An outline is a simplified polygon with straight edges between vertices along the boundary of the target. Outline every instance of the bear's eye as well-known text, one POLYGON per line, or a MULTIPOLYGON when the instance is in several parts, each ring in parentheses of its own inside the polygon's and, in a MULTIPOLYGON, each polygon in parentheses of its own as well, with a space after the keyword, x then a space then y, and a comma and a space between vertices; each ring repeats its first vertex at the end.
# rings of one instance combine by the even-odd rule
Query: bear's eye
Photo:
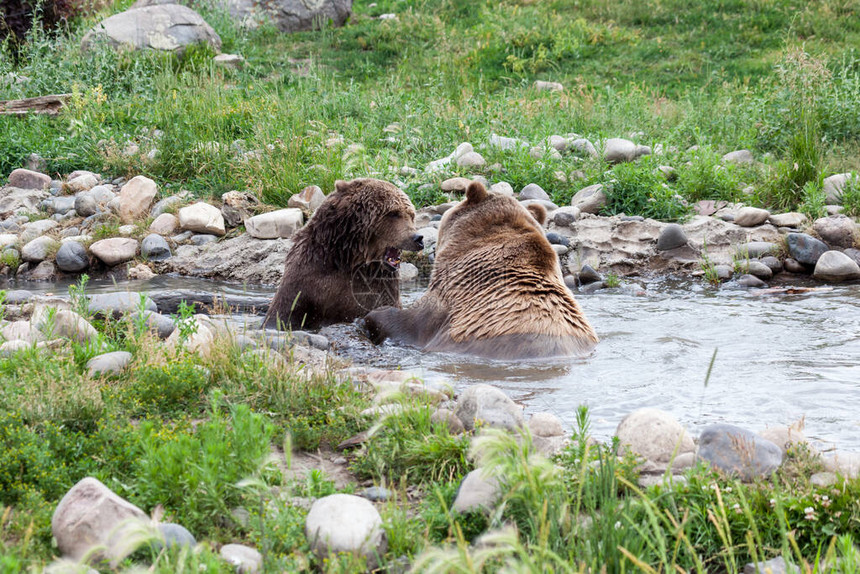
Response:
POLYGON ((388 218, 395 219, 400 217, 401 215, 400 213, 396 211, 393 211, 386 214, 387 219, 388 218))

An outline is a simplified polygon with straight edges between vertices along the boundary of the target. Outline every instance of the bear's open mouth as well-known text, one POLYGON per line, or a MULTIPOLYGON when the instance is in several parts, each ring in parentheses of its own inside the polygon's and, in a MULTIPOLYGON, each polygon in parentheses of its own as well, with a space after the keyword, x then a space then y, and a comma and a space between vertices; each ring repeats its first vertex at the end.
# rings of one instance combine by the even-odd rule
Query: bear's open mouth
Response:
POLYGON ((384 262, 393 269, 396 270, 398 269, 401 262, 401 250, 393 247, 388 247, 385 252, 383 259, 384 262))

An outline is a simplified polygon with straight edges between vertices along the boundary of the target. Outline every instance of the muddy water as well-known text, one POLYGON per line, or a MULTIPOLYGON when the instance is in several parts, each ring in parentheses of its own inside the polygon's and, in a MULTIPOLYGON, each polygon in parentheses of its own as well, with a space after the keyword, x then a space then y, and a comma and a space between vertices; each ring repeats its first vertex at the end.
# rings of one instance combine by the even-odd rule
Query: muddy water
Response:
MULTIPOLYGON (((626 413, 650 405, 670 412, 695 432, 707 423, 728 422, 755 430, 805 419, 806 434, 824 445, 838 445, 841 449, 860 450, 860 285, 837 286, 829 291, 790 295, 764 295, 744 290, 711 290, 694 283, 659 280, 577 296, 602 341, 588 358, 533 362, 490 361, 445 354, 427 354, 394 345, 375 347, 366 342, 354 326, 344 325, 324 330, 342 354, 350 356, 359 364, 415 370, 429 378, 452 380, 458 388, 480 382, 497 385, 526 406, 527 411, 551 411, 572 428, 577 406, 589 405, 595 435, 606 440, 626 413), (706 375, 715 349, 717 354, 706 386, 706 375)), ((233 297, 259 297, 273 294, 271 288, 221 284, 201 280, 160 277, 146 282, 92 282, 87 292, 191 290, 225 293, 233 297)), ((13 287, 64 294, 66 285, 22 284, 13 287)), ((256 329, 261 319, 255 315, 234 315, 230 319, 256 329)), ((421 287, 414 286, 404 291, 404 304, 420 296, 421 287)))

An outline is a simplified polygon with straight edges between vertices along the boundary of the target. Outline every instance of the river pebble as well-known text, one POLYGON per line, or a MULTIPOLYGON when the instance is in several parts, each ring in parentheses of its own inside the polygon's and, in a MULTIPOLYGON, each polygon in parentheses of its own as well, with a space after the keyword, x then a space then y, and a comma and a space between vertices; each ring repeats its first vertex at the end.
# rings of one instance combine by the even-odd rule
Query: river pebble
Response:
POLYGON ((856 261, 839 251, 827 251, 821 255, 816 264, 813 275, 817 279, 830 282, 836 282, 851 281, 860 279, 860 267, 856 261))
POLYGON ((675 249, 686 245, 688 240, 686 235, 683 229, 680 225, 672 223, 665 226, 661 231, 657 243, 657 249, 662 251, 675 249))
POLYGON ((152 545, 156 550, 160 550, 165 547, 170 548, 182 547, 193 548, 197 543, 195 537, 185 528, 179 524, 169 523, 159 523, 158 527, 162 540, 158 540, 152 545))
POLYGON ((256 549, 240 544, 228 544, 221 547, 219 555, 227 562, 233 566, 238 574, 257 574, 263 570, 263 557, 256 549))
POLYGON ((578 208, 581 213, 586 213, 597 214, 607 204, 607 198, 602 184, 595 184, 586 187, 578 191, 571 200, 571 207, 578 208))
POLYGON ((483 468, 477 468, 466 475, 461 482, 451 509, 459 513, 480 511, 491 512, 501 497, 501 488, 497 478, 490 476, 483 468))
POLYGON ((814 230, 824 242, 831 246, 845 248, 851 248, 854 246, 858 236, 857 231, 857 226, 852 219, 844 215, 836 215, 817 219, 813 225, 814 230))
POLYGON ((523 425, 522 407, 513 402, 506 394, 496 387, 484 384, 477 384, 469 387, 461 394, 456 404, 455 413, 460 419, 467 430, 473 430, 478 421, 491 427, 509 430, 515 430, 523 425))
POLYGON ((773 275, 773 270, 766 264, 758 260, 752 260, 748 262, 747 269, 748 273, 756 277, 765 281, 770 280, 773 275))
POLYGON ((536 199, 550 201, 551 199, 548 193, 545 191, 538 185, 534 183, 530 183, 522 189, 519 195, 519 200, 536 199))
POLYGON ((649 461, 658 464, 661 470, 677 455, 695 452, 695 445, 692 438, 683 426, 669 413, 653 408, 643 408, 628 414, 619 424, 615 433, 619 440, 619 454, 631 452, 649 461))
POLYGON ((132 357, 131 353, 124 351, 117 351, 95 356, 87 362, 87 366, 90 376, 96 376, 106 374, 117 374, 123 371, 131 361, 132 357))
POLYGON ((141 255, 146 259, 152 261, 161 261, 169 258, 172 256, 170 248, 166 240, 160 234, 153 233, 144 238, 141 244, 141 255))
POLYGON ((786 238, 789 253, 793 259, 800 263, 805 265, 814 266, 818 260, 829 248, 825 243, 807 234, 801 233, 789 233, 786 238))
POLYGON ((71 273, 77 273, 89 268, 89 257, 86 247, 82 244, 73 240, 63 242, 56 254, 56 262, 59 269, 64 272, 71 273))
POLYGON ((738 475, 742 480, 749 481, 759 477, 767 477, 781 465, 783 456, 782 450, 775 444, 746 429, 729 424, 715 424, 704 428, 699 439, 698 458, 727 473, 738 475))
POLYGON ((124 237, 114 237, 97 241, 90 246, 90 252, 105 264, 110 267, 132 260, 137 254, 139 242, 135 239, 124 237))
POLYGON ((364 498, 347 494, 335 494, 321 498, 314 502, 306 518, 305 533, 312 550, 322 559, 339 552, 351 553, 366 557, 369 564, 375 565, 377 556, 383 554, 387 545, 381 517, 373 504, 364 498))

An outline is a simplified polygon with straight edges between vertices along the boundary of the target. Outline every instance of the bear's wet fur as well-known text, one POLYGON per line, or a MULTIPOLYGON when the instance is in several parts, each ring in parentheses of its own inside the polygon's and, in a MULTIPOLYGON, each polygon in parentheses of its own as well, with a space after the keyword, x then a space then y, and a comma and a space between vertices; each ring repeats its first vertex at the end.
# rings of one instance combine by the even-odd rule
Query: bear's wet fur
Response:
POLYGON ((368 314, 364 323, 372 340, 377 343, 389 338, 396 342, 415 346, 427 351, 447 351, 496 358, 512 359, 583 355, 591 351, 598 341, 598 337, 564 282, 558 257, 545 236, 542 226, 546 219, 546 210, 538 205, 524 207, 513 198, 489 193, 482 184, 473 181, 468 187, 465 200, 447 211, 440 222, 435 263, 427 293, 411 307, 405 310, 392 307, 380 308, 368 314))
POLYGON ((391 183, 374 179, 365 178, 335 183, 335 191, 329 195, 303 228, 295 234, 292 246, 285 259, 284 275, 264 321, 264 327, 299 329, 315 329, 332 323, 352 321, 381 306, 401 307, 398 270, 401 250, 419 250, 423 248, 421 237, 415 233, 415 210, 407 195, 391 183))

